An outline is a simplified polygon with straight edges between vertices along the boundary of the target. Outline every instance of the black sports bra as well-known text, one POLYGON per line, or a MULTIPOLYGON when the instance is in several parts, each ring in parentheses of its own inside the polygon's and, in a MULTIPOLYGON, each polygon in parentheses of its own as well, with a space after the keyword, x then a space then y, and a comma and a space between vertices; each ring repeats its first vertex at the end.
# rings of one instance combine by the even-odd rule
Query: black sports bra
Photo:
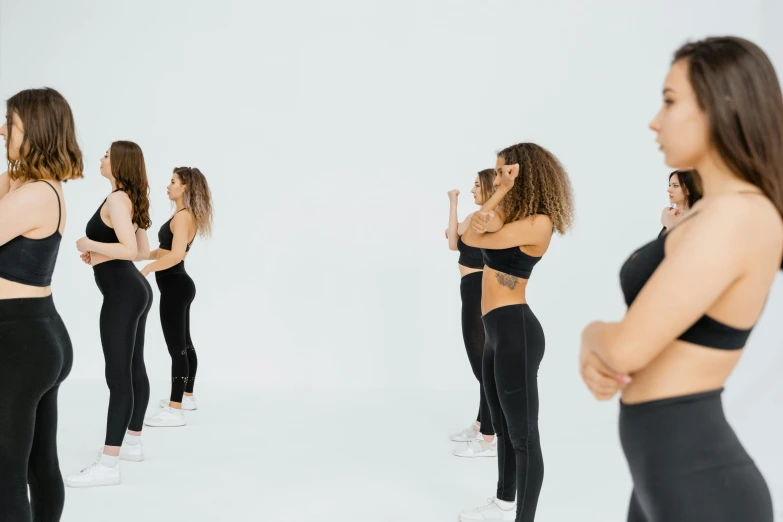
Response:
POLYGON ((540 261, 541 257, 533 257, 523 252, 520 248, 515 246, 510 248, 494 250, 488 249, 482 249, 484 264, 493 269, 507 274, 525 279, 529 279, 531 275, 533 267, 540 261))
POLYGON ((86 226, 86 236, 91 240, 102 243, 120 243, 115 231, 115 230, 104 223, 101 217, 100 212, 107 200, 105 199, 103 203, 100 205, 95 213, 88 222, 86 226))
MULTIPOLYGON (((626 304, 630 306, 665 257, 665 241, 669 234, 667 232, 634 252, 623 265, 620 272, 620 281, 626 304)), ((742 349, 745 345, 752 329, 739 329, 724 324, 704 314, 700 319, 684 332, 678 339, 690 343, 710 348, 728 350, 742 349)), ((680 224, 696 214, 696 212, 684 217, 680 224)))
POLYGON ((39 239, 27 238, 23 236, 17 236, 0 247, 0 278, 30 286, 41 287, 50 286, 62 237, 59 231, 61 222, 62 212, 60 197, 55 187, 45 180, 37 180, 32 182, 42 181, 51 187, 57 196, 58 208, 58 222, 54 233, 47 237, 39 239))
MULTIPOLYGON (((159 231, 158 236, 159 244, 160 242, 159 248, 171 251, 174 236, 172 230, 171 232, 170 224, 174 216, 172 216, 168 221, 163 224, 159 231)), ((192 244, 195 239, 195 237, 186 245, 186 252, 189 252, 190 248, 192 244)), ((176 212, 175 214, 181 211, 186 209, 183 208, 176 212)))
POLYGON ((482 250, 478 248, 469 246, 464 243, 460 236, 458 239, 457 247, 460 254, 458 263, 463 266, 474 269, 483 269, 484 265, 482 250))

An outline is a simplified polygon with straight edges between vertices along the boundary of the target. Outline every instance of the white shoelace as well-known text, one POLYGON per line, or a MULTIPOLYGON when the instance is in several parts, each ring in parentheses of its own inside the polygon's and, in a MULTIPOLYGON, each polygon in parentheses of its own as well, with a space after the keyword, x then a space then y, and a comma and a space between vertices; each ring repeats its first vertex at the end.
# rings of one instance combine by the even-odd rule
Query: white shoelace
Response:
POLYGON ((98 461, 97 461, 92 464, 86 468, 82 469, 79 474, 86 474, 96 469, 98 469, 96 468, 102 464, 98 461))
POLYGON ((498 507, 495 502, 495 498, 488 498, 488 504, 478 508, 474 511, 479 512, 487 510, 493 507, 498 507))

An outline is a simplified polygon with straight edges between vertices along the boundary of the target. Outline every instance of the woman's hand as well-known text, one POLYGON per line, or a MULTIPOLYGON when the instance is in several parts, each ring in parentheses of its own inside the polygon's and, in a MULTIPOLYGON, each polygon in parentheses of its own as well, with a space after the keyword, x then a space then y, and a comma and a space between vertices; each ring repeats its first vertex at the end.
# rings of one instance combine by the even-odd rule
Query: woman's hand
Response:
POLYGON ((664 207, 661 218, 661 222, 664 227, 669 230, 677 223, 684 213, 683 209, 678 208, 664 207))
POLYGON ((91 240, 85 236, 78 240, 76 244, 78 251, 82 253, 86 253, 90 251, 89 245, 90 247, 91 240))
POLYGON ((500 180, 500 187, 506 190, 510 190, 514 185, 515 181, 518 176, 519 172, 519 164, 512 164, 501 167, 499 175, 501 179, 500 180))
POLYGON ((590 391, 596 399, 604 401, 608 400, 612 398, 632 380, 629 376, 619 374, 607 366, 590 347, 584 343, 585 333, 588 329, 593 328, 601 323, 592 323, 585 328, 582 337, 582 344, 580 354, 580 375, 590 391))
POLYGON ((80 257, 86 264, 91 265, 91 255, 89 251, 81 254, 80 257))
POLYGON ((473 231, 477 233, 485 233, 487 230, 487 226, 494 216, 494 210, 487 213, 479 211, 472 213, 470 226, 473 231))
POLYGON ((460 191, 456 189, 448 191, 448 195, 450 203, 452 203, 452 204, 457 202, 460 191))
POLYGON ((140 270, 140 273, 146 278, 149 274, 150 273, 148 269, 149 265, 146 266, 140 270))

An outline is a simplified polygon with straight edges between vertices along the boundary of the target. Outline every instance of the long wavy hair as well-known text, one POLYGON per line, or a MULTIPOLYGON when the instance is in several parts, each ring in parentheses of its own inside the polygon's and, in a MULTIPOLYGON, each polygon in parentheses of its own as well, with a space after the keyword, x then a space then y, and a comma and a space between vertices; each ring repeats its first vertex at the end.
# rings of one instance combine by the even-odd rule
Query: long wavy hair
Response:
POLYGON ((686 44, 675 52, 672 63, 683 61, 688 65, 690 81, 700 107, 708 116, 710 139, 723 161, 736 176, 758 187, 773 203, 783 218, 783 95, 779 81, 770 59, 756 44, 738 37, 713 37, 686 44))
POLYGON ((142 150, 136 143, 128 141, 114 141, 110 147, 110 160, 112 175, 116 182, 117 189, 125 192, 129 197, 132 203, 132 222, 145 230, 150 228, 151 224, 150 214, 149 187, 144 158, 142 150))
POLYGON ((478 172, 479 185, 482 197, 484 202, 487 202, 491 197, 494 192, 493 184, 497 173, 495 169, 485 169, 478 172))
POLYGON ((497 156, 503 158, 506 165, 519 164, 519 173, 512 189, 501 202, 500 209, 505 217, 505 224, 539 214, 548 216, 552 220, 554 228, 559 234, 564 234, 572 225, 574 217, 573 198, 570 180, 564 168, 553 154, 544 148, 534 143, 518 143, 499 152, 497 156))
POLYGON ((82 153, 77 142, 73 115, 69 104, 59 92, 50 88, 22 90, 6 101, 6 120, 8 131, 6 143, 6 156, 8 163, 8 172, 10 180, 32 180, 51 179, 65 182, 69 180, 83 178, 83 164, 82 153), (16 112, 24 127, 24 133, 20 148, 18 160, 11 161, 8 149, 14 129, 12 116, 16 112))
POLYGON ((176 167, 173 172, 178 176, 185 187, 184 200, 185 207, 193 214, 197 229, 197 235, 206 238, 211 236, 213 227, 213 219, 212 196, 205 176, 198 168, 184 167, 176 167))

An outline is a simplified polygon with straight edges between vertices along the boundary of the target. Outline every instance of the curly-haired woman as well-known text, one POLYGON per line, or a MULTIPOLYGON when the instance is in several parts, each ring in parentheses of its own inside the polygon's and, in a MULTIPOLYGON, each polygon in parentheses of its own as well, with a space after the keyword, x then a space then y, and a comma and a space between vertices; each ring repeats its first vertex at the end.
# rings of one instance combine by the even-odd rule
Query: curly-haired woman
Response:
POLYGON ((151 224, 149 213, 149 188, 142 149, 136 144, 128 141, 118 141, 113 143, 101 161, 100 173, 111 182, 112 191, 86 225, 86 236, 77 241, 77 248, 82 254, 82 259, 92 265, 97 286, 103 295, 103 303, 100 316, 100 331, 105 361, 105 375, 110 394, 105 445, 99 460, 80 472, 66 477, 68 487, 88 487, 120 484, 119 459, 134 461, 144 460, 140 439, 143 421, 149 399, 150 389, 143 357, 144 339, 147 316, 152 304, 152 288, 132 262, 149 256, 149 245, 146 233, 151 224))
POLYGON ((196 236, 210 237, 212 228, 212 202, 211 193, 205 177, 198 168, 180 167, 174 169, 167 191, 169 199, 175 204, 174 215, 158 230, 159 248, 149 254, 148 259, 153 261, 142 269, 141 273, 145 276, 154 271, 160 294, 160 321, 172 362, 172 385, 169 399, 161 401, 159 410, 144 420, 145 425, 157 427, 174 427, 186 425, 183 410, 195 410, 197 406, 193 395, 197 366, 197 356, 191 339, 190 326, 190 308, 196 293, 195 284, 185 269, 185 259, 196 236))
POLYGON ((543 329, 525 299, 525 289, 533 268, 547 251, 554 232, 564 234, 573 222, 572 188, 567 173, 556 158, 547 150, 533 143, 520 143, 503 150, 497 155, 496 191, 471 218, 471 225, 462 237, 465 244, 483 249, 485 266, 482 287, 482 310, 486 339, 483 362, 483 382, 496 434, 499 473, 496 497, 488 505, 460 514, 461 521, 496 520, 533 521, 545 470, 538 432, 538 403, 537 372, 544 353, 545 342, 543 329))

